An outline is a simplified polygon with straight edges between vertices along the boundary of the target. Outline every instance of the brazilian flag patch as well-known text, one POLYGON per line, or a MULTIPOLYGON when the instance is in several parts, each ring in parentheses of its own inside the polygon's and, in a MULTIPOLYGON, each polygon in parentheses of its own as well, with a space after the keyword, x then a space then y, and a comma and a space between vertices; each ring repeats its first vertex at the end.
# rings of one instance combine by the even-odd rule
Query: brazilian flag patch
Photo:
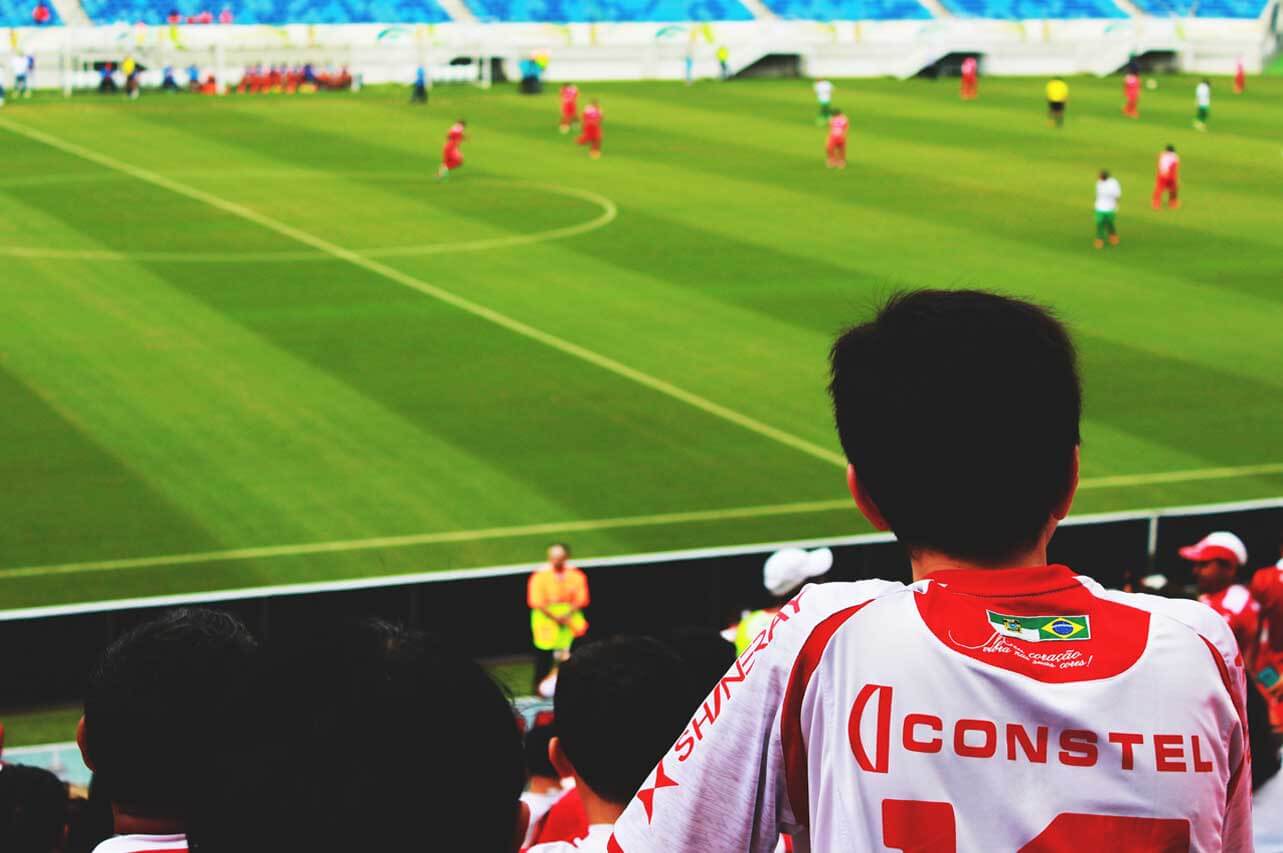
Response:
POLYGON ((986 611, 990 627, 1001 635, 1030 642, 1059 641, 1076 641, 1087 640, 1091 638, 1090 621, 1088 615, 1036 616, 1015 616, 986 611))

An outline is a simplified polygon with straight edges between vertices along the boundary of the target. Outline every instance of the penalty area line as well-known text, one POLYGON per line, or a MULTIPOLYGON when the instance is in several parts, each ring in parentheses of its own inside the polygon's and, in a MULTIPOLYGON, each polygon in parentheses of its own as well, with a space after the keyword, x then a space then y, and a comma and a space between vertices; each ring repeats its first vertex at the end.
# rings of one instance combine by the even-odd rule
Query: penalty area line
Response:
MULTIPOLYGON (((849 498, 621 517, 544 523, 466 530, 256 547, 0 569, 0 581, 15 577, 40 576, 295 556, 350 552, 542 535, 549 536, 614 529, 747 519, 850 510, 855 506, 849 498)), ((1283 474, 1283 462, 1252 465, 1082 478, 1079 491, 1283 474)))
POLYGON ((449 305, 512 332, 624 378, 761 436, 830 464, 845 466, 845 458, 838 453, 652 375, 408 274, 379 261, 282 222, 250 208, 161 175, 6 119, 0 119, 0 128, 194 200, 254 223, 295 241, 449 305))

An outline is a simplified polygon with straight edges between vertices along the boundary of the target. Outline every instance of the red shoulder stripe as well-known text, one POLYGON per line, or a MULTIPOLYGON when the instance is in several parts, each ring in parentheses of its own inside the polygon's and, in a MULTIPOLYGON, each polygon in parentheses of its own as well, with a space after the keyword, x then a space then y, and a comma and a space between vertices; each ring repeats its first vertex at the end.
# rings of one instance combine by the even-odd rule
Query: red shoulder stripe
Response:
POLYGON ((1250 748, 1246 715, 1246 709, 1242 707, 1235 692, 1228 668, 1221 654, 1212 642, 1200 634, 1200 638, 1207 646, 1220 675, 1223 684, 1239 717, 1243 739, 1243 754, 1237 767, 1233 769, 1227 788, 1227 802, 1233 799, 1244 775, 1243 771, 1250 766, 1250 748))

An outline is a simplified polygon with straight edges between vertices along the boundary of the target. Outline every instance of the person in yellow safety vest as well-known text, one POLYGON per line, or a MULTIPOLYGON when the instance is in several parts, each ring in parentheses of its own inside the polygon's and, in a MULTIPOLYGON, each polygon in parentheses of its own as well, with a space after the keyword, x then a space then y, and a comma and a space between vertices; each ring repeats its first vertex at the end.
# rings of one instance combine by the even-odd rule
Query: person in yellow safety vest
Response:
POLYGON ((730 75, 729 68, 729 49, 724 45, 720 45, 716 52, 716 56, 720 69, 720 75, 722 80, 728 80, 730 75))
POLYGON ((763 585, 775 598, 775 603, 767 608, 745 613, 736 630, 734 639, 737 655, 743 655, 758 634, 767 629, 778 610, 808 581, 829 571, 833 563, 833 552, 828 548, 821 548, 811 551, 794 548, 788 548, 773 553, 765 563, 763 573, 763 585))
POLYGON ((554 664, 568 657, 573 640, 586 634, 588 623, 582 611, 589 603, 589 590, 587 578, 582 571, 568 563, 570 548, 562 543, 556 543, 548 548, 548 563, 531 574, 528 583, 527 597, 531 615, 532 640, 536 651, 534 675, 534 690, 542 696, 541 685, 553 670, 554 664))

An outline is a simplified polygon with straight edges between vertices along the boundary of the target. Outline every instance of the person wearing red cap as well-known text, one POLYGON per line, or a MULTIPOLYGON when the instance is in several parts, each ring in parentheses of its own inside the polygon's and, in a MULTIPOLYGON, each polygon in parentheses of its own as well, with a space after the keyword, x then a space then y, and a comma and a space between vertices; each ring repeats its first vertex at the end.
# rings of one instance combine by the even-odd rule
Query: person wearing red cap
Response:
POLYGON ((1180 549, 1180 556, 1193 562, 1192 573, 1200 593, 1199 600, 1221 615, 1232 629, 1244 659, 1249 662, 1254 656, 1258 634, 1260 606, 1245 586, 1236 582, 1238 574, 1247 561, 1247 550, 1241 539, 1232 533, 1220 531, 1209 534, 1197 543, 1180 549))

